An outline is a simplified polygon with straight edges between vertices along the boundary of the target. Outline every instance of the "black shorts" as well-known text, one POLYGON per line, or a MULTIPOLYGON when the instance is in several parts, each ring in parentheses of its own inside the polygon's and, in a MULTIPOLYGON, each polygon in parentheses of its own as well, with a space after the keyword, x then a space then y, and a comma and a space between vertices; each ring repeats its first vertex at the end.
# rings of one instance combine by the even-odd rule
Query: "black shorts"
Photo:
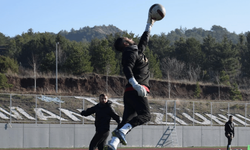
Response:
POLYGON ((128 91, 124 93, 124 97, 123 99, 124 103, 124 107, 123 118, 121 123, 118 127, 118 129, 122 127, 124 124, 129 123, 133 126, 131 127, 137 127, 135 126, 141 125, 151 120, 149 119, 151 118, 149 105, 147 97, 143 97, 139 96, 138 95, 137 91, 133 90, 132 91, 128 91))

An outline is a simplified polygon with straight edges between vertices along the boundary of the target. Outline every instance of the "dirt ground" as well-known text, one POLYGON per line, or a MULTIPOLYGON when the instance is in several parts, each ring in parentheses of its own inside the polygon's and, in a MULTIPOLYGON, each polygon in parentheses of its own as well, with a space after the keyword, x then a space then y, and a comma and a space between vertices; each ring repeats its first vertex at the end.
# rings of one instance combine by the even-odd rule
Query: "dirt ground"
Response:
MULTIPOLYGON (((58 77, 58 91, 59 95, 69 95, 80 96, 96 96, 102 93, 106 93, 106 86, 107 88, 106 80, 106 76, 97 74, 85 74, 80 77, 58 77)), ((38 77, 36 80, 36 92, 34 92, 34 80, 35 79, 31 78, 12 76, 7 76, 8 80, 8 83, 14 86, 10 89, 1 92, 9 92, 25 94, 37 94, 52 95, 56 94, 55 91, 55 87, 56 79, 47 77, 38 77)), ((170 81, 171 90, 170 91, 171 99, 197 99, 194 95, 196 87, 196 82, 193 83, 189 82, 178 82, 170 81)), ((119 76, 108 76, 108 89, 109 97, 122 97, 124 92, 124 88, 128 81, 123 77, 119 76)), ((168 81, 164 80, 150 80, 150 98, 159 98, 165 99, 169 97, 169 85, 168 81)), ((218 86, 216 85, 199 83, 201 91, 199 99, 206 100, 214 100, 218 99, 218 86)), ((222 86, 220 88, 220 100, 230 100, 230 87, 222 86)), ((243 99, 244 100, 250 99, 250 94, 241 91, 243 99)))

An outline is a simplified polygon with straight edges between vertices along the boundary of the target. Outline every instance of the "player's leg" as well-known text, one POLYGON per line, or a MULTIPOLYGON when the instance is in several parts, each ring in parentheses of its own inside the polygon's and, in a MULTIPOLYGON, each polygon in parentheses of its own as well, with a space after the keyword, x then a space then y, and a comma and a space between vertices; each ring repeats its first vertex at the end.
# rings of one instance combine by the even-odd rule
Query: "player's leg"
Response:
POLYGON ((132 98, 130 93, 132 93, 130 90, 129 92, 125 92, 124 95, 124 100, 123 98, 124 104, 124 109, 123 113, 122 122, 119 124, 117 129, 120 129, 121 128, 127 123, 131 120, 137 115, 135 110, 132 104, 131 103, 132 99, 133 101, 133 96, 132 98))
POLYGON ((109 131, 104 132, 102 133, 97 146, 98 148, 98 150, 103 150, 104 146, 106 145, 107 139, 109 135, 109 131))
POLYGON ((136 113, 134 109, 129 102, 130 102, 129 98, 131 98, 128 96, 130 92, 126 92, 125 91, 123 100, 124 102, 124 109, 123 113, 122 122, 118 125, 117 129, 113 131, 112 133, 113 137, 112 135, 111 139, 108 144, 106 148, 105 146, 105 149, 117 149, 117 147, 120 142, 124 145, 128 144, 127 143, 126 138, 125 140, 125 135, 122 133, 118 133, 121 131, 117 130, 120 129, 122 127, 129 121, 134 117, 136 116, 136 113))
POLYGON ((151 117, 149 105, 147 97, 136 96, 132 102, 135 110, 137 114, 138 115, 133 118, 133 119, 128 122, 129 123, 131 124, 133 128, 137 126, 141 125, 149 121, 150 121, 151 117))
POLYGON ((96 132, 90 143, 89 148, 89 150, 95 150, 98 144, 99 138, 99 136, 97 132, 96 132))
POLYGON ((119 137, 120 141, 125 145, 127 144, 127 142, 125 138, 125 135, 133 128, 137 126, 145 123, 149 121, 151 117, 150 112, 148 101, 146 97, 142 97, 137 95, 139 94, 135 91, 128 91, 130 92, 126 92, 124 96, 124 102, 126 101, 127 104, 133 108, 129 108, 137 113, 135 114, 137 115, 131 115, 129 120, 127 120, 128 122, 121 127, 120 126, 119 130, 115 130, 115 136, 119 137))
POLYGON ((231 146, 232 138, 230 134, 229 140, 231 141, 229 143, 230 147, 229 145, 230 149, 231 150, 232 150, 231 146))
POLYGON ((231 150, 231 143, 232 139, 231 136, 227 136, 228 142, 227 146, 227 150, 231 150))
MULTIPOLYGON (((149 105, 147 97, 143 97, 139 96, 138 95, 136 91, 132 91, 128 96, 129 103, 133 108, 131 109, 135 110, 135 111, 137 115, 133 116, 133 118, 128 121, 128 125, 129 123, 132 127, 133 128, 137 126, 141 125, 149 121, 150 121, 151 116, 150 113, 149 105)), ((119 128, 122 130, 123 127, 119 128)))

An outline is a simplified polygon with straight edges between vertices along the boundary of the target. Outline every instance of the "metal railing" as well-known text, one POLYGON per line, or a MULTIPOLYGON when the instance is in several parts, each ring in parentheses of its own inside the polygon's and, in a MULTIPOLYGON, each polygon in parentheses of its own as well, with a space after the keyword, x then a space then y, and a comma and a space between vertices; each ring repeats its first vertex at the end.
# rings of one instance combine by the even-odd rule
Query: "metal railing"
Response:
MULTIPOLYGON (((93 124, 94 120, 94 115, 83 117, 79 114, 82 110, 93 106, 99 102, 97 97, 67 96, 43 95, 19 94, 0 94, 0 123, 22 123, 45 124, 93 124)), ((230 115, 234 115, 235 124, 238 126, 250 126, 250 103, 245 102, 205 101, 175 100, 152 100, 149 100, 151 115, 151 121, 146 124, 151 125, 151 124, 158 125, 166 125, 201 126, 220 126, 224 125, 230 115)), ((123 112, 123 103, 122 98, 109 98, 113 102, 112 106, 121 117, 123 112)))

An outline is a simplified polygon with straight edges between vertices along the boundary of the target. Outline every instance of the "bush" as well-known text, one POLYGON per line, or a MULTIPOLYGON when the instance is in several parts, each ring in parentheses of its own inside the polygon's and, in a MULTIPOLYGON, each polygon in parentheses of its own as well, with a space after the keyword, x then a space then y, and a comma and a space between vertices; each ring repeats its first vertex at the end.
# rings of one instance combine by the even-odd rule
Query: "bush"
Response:
POLYGON ((10 70, 14 73, 17 73, 18 71, 18 64, 15 60, 8 57, 2 56, 0 54, 0 73, 5 73, 9 70, 10 70))
POLYGON ((0 73, 0 89, 4 89, 9 88, 13 86, 12 84, 8 84, 7 82, 8 80, 6 76, 5 75, 5 74, 0 73))
POLYGON ((238 85, 235 83, 233 83, 231 89, 230 94, 230 98, 233 100, 242 100, 242 96, 238 88, 238 85))
POLYGON ((227 75, 225 71, 221 71, 220 74, 220 82, 225 85, 230 86, 230 79, 229 75, 227 75))
POLYGON ((196 83, 196 87, 194 95, 195 98, 200 98, 201 90, 201 89, 198 82, 196 83))

